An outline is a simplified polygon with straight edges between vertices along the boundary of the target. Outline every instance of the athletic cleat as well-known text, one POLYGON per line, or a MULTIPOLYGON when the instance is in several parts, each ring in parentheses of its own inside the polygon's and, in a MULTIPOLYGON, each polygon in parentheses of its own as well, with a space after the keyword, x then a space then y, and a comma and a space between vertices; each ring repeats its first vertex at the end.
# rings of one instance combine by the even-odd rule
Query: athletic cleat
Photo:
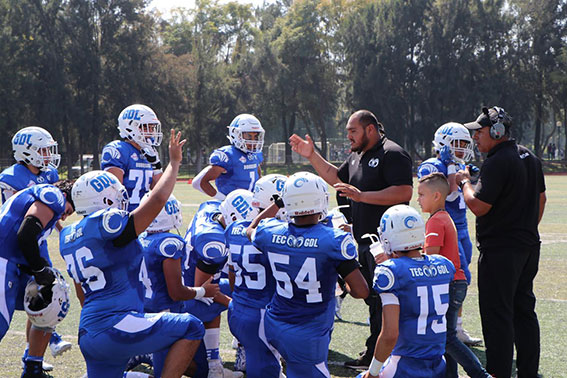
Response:
MULTIPOLYGON (((40 365, 39 362, 27 362, 29 363, 24 363, 23 371, 21 377, 22 378, 53 378, 51 375, 47 374, 45 370, 43 369, 43 365, 40 365)), ((52 371, 53 367, 53 366, 50 365, 52 371)))
POLYGON ((132 370, 138 366, 144 363, 150 366, 153 366, 153 355, 151 354, 145 354, 141 355, 137 355, 133 357, 130 358, 127 365, 125 370, 128 371, 132 370))
POLYGON ((243 346, 239 345, 236 351, 236 356, 234 365, 234 369, 237 371, 244 372, 246 371, 246 359, 245 350, 243 346))
POLYGON ((357 370, 368 370, 371 361, 371 357, 367 357, 366 355, 363 355, 358 358, 354 360, 346 361, 344 364, 345 367, 357 370))
POLYGON ((223 367, 219 359, 218 363, 209 364, 209 370, 207 378, 241 378, 245 375, 243 373, 238 371, 234 372, 228 369, 223 367))
MULTIPOLYGON (((44 361, 42 363, 42 367, 43 371, 50 372, 48 371, 53 371, 54 367, 54 366, 44 361)), ((25 361, 28 355, 28 349, 26 349, 22 357, 22 361, 21 363, 22 369, 25 369, 25 361)))
POLYGON ((460 341, 466 345, 471 346, 477 346, 481 344, 482 344, 482 339, 478 338, 474 338, 470 336, 468 332, 463 328, 459 328, 458 330, 457 328, 457 337, 460 341))
POLYGON ((336 299, 335 306, 335 316, 338 320, 342 321, 341 309, 342 303, 344 299, 340 296, 336 296, 335 299, 336 299))
POLYGON ((49 347, 51 351, 52 357, 56 357, 61 355, 72 348, 72 344, 69 342, 62 340, 62 338, 55 332, 53 332, 49 342, 49 347))

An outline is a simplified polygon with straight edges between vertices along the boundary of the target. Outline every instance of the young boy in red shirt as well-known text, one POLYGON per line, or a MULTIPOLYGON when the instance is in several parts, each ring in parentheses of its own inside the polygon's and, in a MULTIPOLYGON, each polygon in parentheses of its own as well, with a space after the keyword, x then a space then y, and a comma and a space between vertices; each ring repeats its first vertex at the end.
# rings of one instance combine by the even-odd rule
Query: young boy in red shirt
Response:
POLYGON ((458 312, 466 296, 468 286, 464 272, 461 266, 458 245, 458 238, 456 228, 450 216, 445 209, 446 198, 450 191, 448 182, 445 176, 439 171, 420 178, 418 188, 418 202, 424 212, 429 213, 430 217, 425 226, 425 236, 424 251, 428 254, 439 254, 447 258, 454 264, 456 271, 449 288, 449 307, 446 314, 447 333, 446 350, 445 356, 447 364, 446 377, 458 377, 457 363, 461 365, 466 372, 471 378, 480 377, 490 377, 473 352, 457 338, 456 328, 458 312))

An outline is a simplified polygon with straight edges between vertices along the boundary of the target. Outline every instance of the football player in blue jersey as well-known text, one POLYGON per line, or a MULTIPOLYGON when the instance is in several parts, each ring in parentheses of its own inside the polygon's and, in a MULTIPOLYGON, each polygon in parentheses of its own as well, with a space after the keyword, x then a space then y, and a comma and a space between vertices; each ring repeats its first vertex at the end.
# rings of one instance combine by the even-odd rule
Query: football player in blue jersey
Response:
MULTIPOLYGON (((456 226, 458 235, 459 253, 461 261, 461 267, 465 274, 468 283, 472 282, 469 267, 472 257, 472 245, 469 234, 466 216, 466 206, 462 192, 455 180, 456 171, 465 169, 465 163, 474 157, 473 144, 468 130, 461 123, 449 122, 438 128, 435 134, 433 143, 437 156, 426 160, 418 167, 418 179, 435 172, 442 172, 449 181, 451 193, 447 197, 445 207, 456 226)), ((468 345, 477 345, 481 343, 481 339, 471 337, 462 326, 462 308, 460 309, 457 325, 457 337, 464 343, 468 345)), ((471 165, 472 169, 479 169, 471 165)))
MULTIPOLYGON (((156 377, 181 377, 191 362, 204 334, 204 327, 198 319, 189 314, 157 313, 143 313, 142 286, 139 282, 141 262, 143 257, 138 237, 152 222, 162 209, 173 190, 182 157, 182 147, 186 141, 180 141, 180 134, 171 129, 169 145, 170 163, 146 202, 130 213, 124 210, 129 206, 126 189, 111 173, 103 171, 92 171, 81 176, 73 186, 72 195, 77 212, 83 219, 63 229, 60 235, 60 252, 67 265, 67 270, 74 280, 78 298, 83 297, 79 328, 79 345, 86 362, 88 377, 122 377, 129 358, 135 355, 169 350, 164 365, 153 364, 156 377)), ((205 289, 192 289, 194 297, 203 297, 205 289)))
MULTIPOLYGON (((12 147, 15 161, 18 162, 0 173, 0 195, 2 204, 15 193, 20 190, 38 184, 53 184, 59 180, 57 169, 60 162, 60 156, 58 152, 58 144, 47 130, 36 126, 31 126, 19 130, 12 139, 12 147)), ((57 333, 53 331, 49 345, 52 354, 55 358, 71 348, 72 344, 63 340, 57 333)), ((50 233, 47 233, 40 244, 42 249, 48 249, 46 240, 50 233)), ((44 362, 44 369, 49 371, 53 369, 52 365, 44 362)), ((31 323, 27 322, 26 334, 28 337, 31 323)), ((25 361, 28 352, 27 347, 21 361, 25 361)), ((61 228, 60 224, 56 224, 57 229, 61 228)))
MULTIPOLYGON (((183 269, 183 278, 186 285, 200 286, 212 277, 214 283, 219 283, 221 292, 216 295, 213 300, 185 301, 185 310, 199 318, 204 324, 206 328, 204 342, 209 362, 209 378, 223 377, 223 369, 219 353, 221 313, 227 309, 231 300, 230 295, 231 291, 228 279, 220 279, 221 271, 227 262, 228 258, 228 252, 225 239, 225 228, 236 220, 253 219, 258 211, 251 205, 252 193, 246 190, 239 189, 232 192, 221 202, 217 200, 208 201, 201 204, 190 225, 185 236, 187 244, 187 254, 183 269)), ((232 377, 242 377, 242 373, 234 372, 232 377)), ((225 372, 224 377, 229 376, 229 372, 225 372)))
MULTIPOLYGON (((247 236, 246 230, 252 222, 248 220, 241 220, 233 223, 225 229, 225 235, 229 256, 229 280, 233 288, 232 297, 228 312, 228 321, 231 332, 237 338, 244 349, 237 349, 235 368, 246 370, 248 378, 279 377, 281 373, 279 354, 266 340, 263 325, 263 319, 266 307, 275 292, 275 283, 267 256, 254 247, 247 236), (245 358, 241 355, 244 350, 245 358)), ((256 183, 251 204, 262 211, 269 207, 281 197, 283 187, 287 178, 282 175, 273 174, 262 177, 256 183)), ((285 215, 284 210, 280 208, 275 218, 282 219, 285 215)))
POLYGON ((287 214, 291 219, 290 223, 272 219, 262 220, 254 230, 255 220, 247 232, 251 238, 253 246, 267 255, 273 277, 276 281, 276 292, 268 306, 264 318, 266 340, 277 349, 286 361, 287 376, 291 378, 318 377, 330 377, 327 364, 328 351, 334 319, 335 297, 335 289, 338 273, 345 279, 351 295, 356 298, 366 298, 370 291, 360 271, 357 259, 357 252, 351 235, 335 228, 330 228, 318 222, 326 216, 328 204, 327 184, 319 177, 307 172, 299 172, 289 177, 284 186, 282 197, 287 214))
MULTIPOLYGON (((45 184, 35 185, 20 191, 8 199, 2 206, 0 210, 0 269, 2 280, 0 284, 0 317, 0 341, 7 331, 15 309, 23 310, 23 294, 28 280, 32 274, 39 285, 49 285, 56 279, 51 268, 47 248, 39 248, 45 234, 49 234, 59 219, 63 220, 74 211, 71 199, 71 181, 58 181, 55 185, 45 184)), ((32 325, 29 331, 29 348, 24 363, 24 377, 43 376, 42 364, 44 353, 50 339, 53 328, 41 329, 32 325)))
POLYGON ((127 107, 121 112, 118 118, 118 129, 122 140, 116 140, 109 143, 102 149, 101 169, 109 172, 116 176, 125 187, 129 197, 129 206, 127 210, 131 213, 139 204, 141 199, 151 188, 155 186, 162 174, 162 167, 156 147, 160 145, 162 139, 161 124, 154 111, 146 105, 135 104, 127 107))
POLYGON ((373 358, 368 371, 359 374, 356 378, 399 378, 406 377, 445 378, 445 361, 443 357, 445 351, 446 333, 446 322, 445 315, 449 306, 449 285, 455 273, 454 265, 445 257, 438 255, 423 255, 420 250, 423 246, 425 238, 425 225, 419 213, 414 209, 406 205, 397 205, 388 209, 382 216, 379 231, 382 247, 385 253, 393 257, 376 266, 373 288, 381 297, 383 309, 382 316, 382 329, 377 341, 373 358))
POLYGON ((192 186, 196 189, 219 200, 223 200, 227 194, 236 189, 245 189, 252 191, 256 182, 261 175, 261 164, 263 160, 262 149, 264 141, 264 130, 260 122, 255 116, 248 114, 241 114, 234 118, 228 127, 229 133, 228 138, 231 144, 215 150, 209 158, 209 165, 200 172, 192 181, 192 186), (215 181, 216 189, 211 185, 210 181, 215 181))
MULTIPOLYGON (((139 278, 144 288, 144 311, 148 313, 156 313, 164 311, 175 313, 183 313, 184 301, 195 298, 194 290, 205 290, 205 297, 212 298, 219 292, 218 284, 205 283, 202 288, 191 288, 183 285, 181 268, 186 246, 185 240, 179 235, 171 233, 170 230, 174 229, 178 230, 182 223, 181 205, 172 194, 162 210, 146 230, 139 237, 143 252, 143 257, 141 265, 139 278)), ((197 364, 196 371, 189 375, 195 377, 207 377, 208 367, 204 346, 201 344, 194 360, 197 364)), ((151 364, 155 359, 157 365, 163 364, 167 351, 161 351, 153 354, 150 358, 151 364)), ((145 195, 141 202, 142 204, 149 199, 150 192, 145 195)))

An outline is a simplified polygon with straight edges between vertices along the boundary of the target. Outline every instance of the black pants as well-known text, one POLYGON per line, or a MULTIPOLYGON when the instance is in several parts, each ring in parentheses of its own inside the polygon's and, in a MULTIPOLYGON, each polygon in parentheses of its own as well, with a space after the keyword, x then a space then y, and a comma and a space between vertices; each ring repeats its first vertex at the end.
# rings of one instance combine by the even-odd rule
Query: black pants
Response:
POLYGON ((361 271, 370 289, 370 294, 365 302, 369 307, 370 329, 370 335, 366 341, 366 356, 371 359, 374 353, 376 342, 381 330, 382 320, 382 304, 379 295, 372 289, 374 277, 375 262, 374 258, 370 252, 368 244, 359 244, 358 249, 359 257, 359 261, 361 265, 361 271))
POLYGON ((519 378, 536 377, 538 372, 540 351, 540 330, 535 308, 536 299, 533 290, 533 281, 537 273, 540 250, 540 246, 517 248, 484 248, 481 244, 478 265, 478 278, 479 302, 483 334, 486 347, 487 371, 498 378, 510 377, 512 373, 513 350, 516 345, 516 364, 519 378))

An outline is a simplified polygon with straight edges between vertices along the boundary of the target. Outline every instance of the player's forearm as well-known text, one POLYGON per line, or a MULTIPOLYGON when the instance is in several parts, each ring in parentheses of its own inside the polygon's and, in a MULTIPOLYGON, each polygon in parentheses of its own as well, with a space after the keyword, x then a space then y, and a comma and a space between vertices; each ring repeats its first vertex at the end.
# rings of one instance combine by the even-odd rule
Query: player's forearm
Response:
POLYGON ((150 186, 150 189, 152 189, 156 186, 163 174, 161 171, 160 173, 156 174, 154 174, 152 178, 152 182, 150 186))
POLYGON ((400 203, 409 202, 413 193, 412 185, 401 185, 397 186, 391 186, 382 190, 378 191, 371 191, 361 192, 360 199, 358 202, 368 203, 369 204, 386 206, 400 204, 400 203))
POLYGON ((227 307, 229 306, 231 299, 230 297, 220 292, 216 294, 214 298, 214 302, 219 303, 227 307))
POLYGON ((374 355, 377 360, 381 362, 385 362, 390 355, 397 341, 397 335, 388 335, 381 333, 378 337, 374 355))
POLYGON ((475 197, 475 191, 471 183, 469 182, 462 185, 462 190, 464 199, 467 206, 475 216, 479 217, 484 215, 488 213, 492 206, 479 199, 475 197))
POLYGON ((339 182, 341 182, 338 177, 338 168, 324 159, 318 152, 314 152, 309 159, 311 164, 316 171, 318 175, 326 181, 329 185, 333 185, 339 182))

